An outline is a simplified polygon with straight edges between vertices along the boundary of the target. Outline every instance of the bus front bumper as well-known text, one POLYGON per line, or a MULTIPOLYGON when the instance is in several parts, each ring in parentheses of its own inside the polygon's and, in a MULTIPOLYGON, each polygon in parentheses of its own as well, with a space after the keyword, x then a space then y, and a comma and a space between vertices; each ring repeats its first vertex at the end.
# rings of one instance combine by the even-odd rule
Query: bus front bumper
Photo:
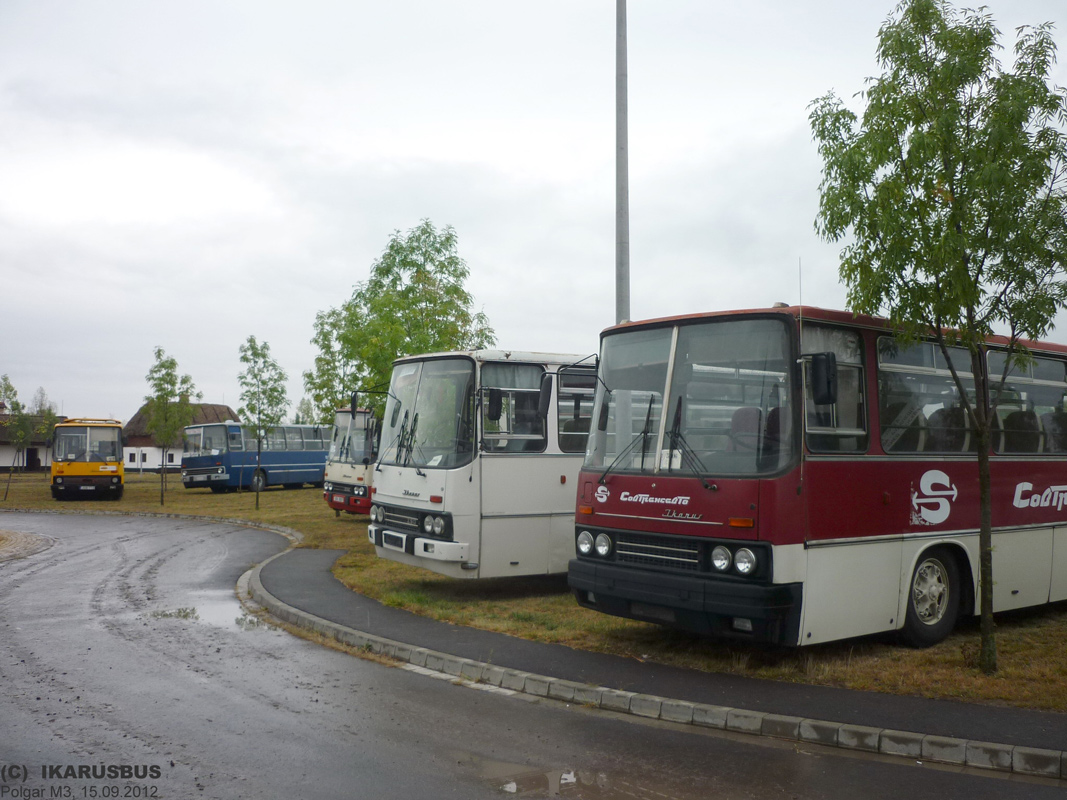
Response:
POLYGON ((368 514, 371 503, 367 486, 358 486, 352 487, 339 484, 333 485, 327 482, 324 488, 323 498, 331 509, 356 514, 368 514))
POLYGON ((415 534, 395 531, 374 523, 368 525, 368 540, 377 547, 420 557, 441 561, 465 563, 469 561, 469 543, 454 542, 419 536, 415 534))
POLYGON ((789 645, 798 645, 803 592, 801 584, 759 584, 682 576, 573 559, 569 562, 568 583, 581 606, 616 616, 663 624, 707 635, 789 645))
POLYGON ((182 475, 182 482, 186 488, 192 488, 208 486, 216 484, 228 485, 230 475, 226 472, 221 472, 214 471, 205 473, 187 473, 182 475))

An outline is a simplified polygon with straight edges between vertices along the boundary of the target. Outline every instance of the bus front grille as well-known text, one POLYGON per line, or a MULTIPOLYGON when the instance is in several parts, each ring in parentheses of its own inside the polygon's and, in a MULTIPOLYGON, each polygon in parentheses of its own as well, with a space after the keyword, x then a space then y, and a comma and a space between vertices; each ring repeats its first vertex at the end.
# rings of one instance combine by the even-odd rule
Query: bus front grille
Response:
POLYGON ((419 515, 414 512, 384 507, 384 524, 398 528, 419 531, 419 515))
POLYGON ((616 540, 616 560, 620 562, 678 570, 697 572, 701 571, 702 556, 702 546, 700 542, 681 541, 675 538, 629 533, 619 533, 616 540))

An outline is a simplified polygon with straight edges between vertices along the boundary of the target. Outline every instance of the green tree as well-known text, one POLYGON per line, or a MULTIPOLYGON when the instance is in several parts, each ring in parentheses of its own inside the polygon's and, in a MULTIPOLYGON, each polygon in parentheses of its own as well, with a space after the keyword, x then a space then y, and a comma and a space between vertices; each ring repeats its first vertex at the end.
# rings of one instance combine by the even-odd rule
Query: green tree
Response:
POLYGON ((1067 251, 1067 140, 1061 127, 1067 122, 1067 93, 1048 82, 1056 51, 1049 24, 1019 28, 1012 69, 1003 68, 997 58, 999 32, 985 10, 957 12, 945 0, 905 0, 880 29, 877 54, 885 74, 868 82, 862 119, 831 93, 812 103, 810 121, 824 164, 816 231, 833 242, 851 235, 841 254, 840 274, 848 289, 848 305, 857 312, 886 314, 903 345, 932 335, 951 366, 947 348, 958 345, 968 350, 975 389, 969 393, 953 367, 953 376, 979 447, 981 670, 989 674, 996 671, 996 646, 992 610, 993 590, 990 473, 991 435, 997 400, 1007 374, 989 375, 985 341, 996 331, 1007 331, 1008 364, 1024 365, 1029 357, 1023 340, 1045 337, 1067 296, 1063 270, 1067 251))
POLYGON ((315 406, 309 398, 303 397, 296 406, 293 422, 296 424, 332 424, 334 415, 330 415, 327 419, 320 418, 316 411, 315 406))
MULTIPOLYGON (((314 343, 319 349, 314 370, 304 373, 304 383, 323 418, 332 417, 333 409, 347 404, 351 390, 388 387, 393 362, 397 357, 429 352, 486 348, 496 343, 494 333, 485 314, 473 311, 474 299, 464 286, 470 270, 458 253, 458 237, 450 225, 438 231, 429 220, 425 220, 405 234, 395 230, 381 256, 373 263, 369 279, 357 285, 351 298, 339 308, 320 313, 316 318, 314 343)), ((368 405, 379 411, 385 402, 381 394, 367 397, 368 405)))
POLYGON ((256 510, 259 510, 259 495, 266 483, 261 467, 262 442, 267 433, 282 422, 289 404, 285 386, 287 375, 272 357, 268 342, 259 343, 254 336, 249 336, 246 342, 240 346, 240 360, 246 369, 237 376, 241 387, 240 397, 242 404, 238 414, 254 429, 257 445, 256 471, 253 477, 252 486, 256 494, 256 510))
POLYGON ((8 496, 11 481, 20 455, 32 439, 35 421, 29 410, 18 398, 17 391, 7 375, 0 376, 0 400, 6 408, 6 415, 0 423, 6 428, 9 440, 14 448, 14 453, 4 494, 5 502, 8 496))
POLYGON ((167 454, 170 449, 180 445, 182 429, 192 423, 194 412, 191 400, 201 398, 188 374, 179 376, 176 359, 167 356, 162 348, 157 346, 154 350, 155 361, 146 376, 151 392, 145 399, 146 429, 161 448, 160 491, 160 505, 165 504, 167 454))
POLYGON ((30 412, 35 421, 34 434, 50 442, 54 427, 58 420, 55 403, 49 400, 43 387, 38 387, 30 407, 30 412))

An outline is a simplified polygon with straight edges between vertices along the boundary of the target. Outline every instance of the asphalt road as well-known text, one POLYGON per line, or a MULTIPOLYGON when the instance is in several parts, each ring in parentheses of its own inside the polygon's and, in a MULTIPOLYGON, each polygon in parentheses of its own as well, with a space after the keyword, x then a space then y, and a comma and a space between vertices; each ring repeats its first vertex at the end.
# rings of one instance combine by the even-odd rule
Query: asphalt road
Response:
POLYGON ((901 797, 1035 798, 1062 796, 1060 785, 936 767, 616 717, 606 713, 476 690, 328 650, 244 616, 232 590, 242 572, 287 546, 278 535, 237 526, 155 518, 0 514, 0 529, 50 537, 55 543, 47 550, 0 564, 0 798, 7 797, 401 798, 564 797, 605 798, 752 798, 901 797), (124 780, 121 769, 148 771, 147 778, 124 780))

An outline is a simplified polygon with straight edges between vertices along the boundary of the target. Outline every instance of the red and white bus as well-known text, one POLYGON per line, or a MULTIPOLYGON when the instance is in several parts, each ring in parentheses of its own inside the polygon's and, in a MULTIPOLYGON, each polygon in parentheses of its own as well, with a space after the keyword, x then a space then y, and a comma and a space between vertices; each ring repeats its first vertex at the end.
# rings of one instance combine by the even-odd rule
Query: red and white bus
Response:
MULTIPOLYGON (((895 630, 909 643, 926 646, 947 637, 959 615, 976 613, 979 569, 979 494, 975 440, 943 354, 932 341, 901 349, 884 320, 807 307, 777 307, 763 310, 712 313, 621 324, 604 331, 590 440, 578 487, 575 556, 569 564, 569 583, 580 605, 614 615, 718 635, 791 645, 805 645, 895 630)), ((995 414, 992 461, 994 610, 1001 611, 1067 599, 1067 346, 1030 342, 1033 363, 1022 369, 1012 365, 995 414)), ((1004 340, 990 340, 989 373, 999 377, 1005 367, 1004 340)), ((970 355, 963 349, 949 351, 955 369, 972 384, 970 355)))
POLYGON ((354 395, 353 404, 346 408, 337 409, 324 473, 323 496, 328 506, 339 516, 342 511, 353 514, 368 514, 371 503, 371 489, 373 481, 373 466, 377 453, 377 421, 369 409, 356 408, 354 395))

